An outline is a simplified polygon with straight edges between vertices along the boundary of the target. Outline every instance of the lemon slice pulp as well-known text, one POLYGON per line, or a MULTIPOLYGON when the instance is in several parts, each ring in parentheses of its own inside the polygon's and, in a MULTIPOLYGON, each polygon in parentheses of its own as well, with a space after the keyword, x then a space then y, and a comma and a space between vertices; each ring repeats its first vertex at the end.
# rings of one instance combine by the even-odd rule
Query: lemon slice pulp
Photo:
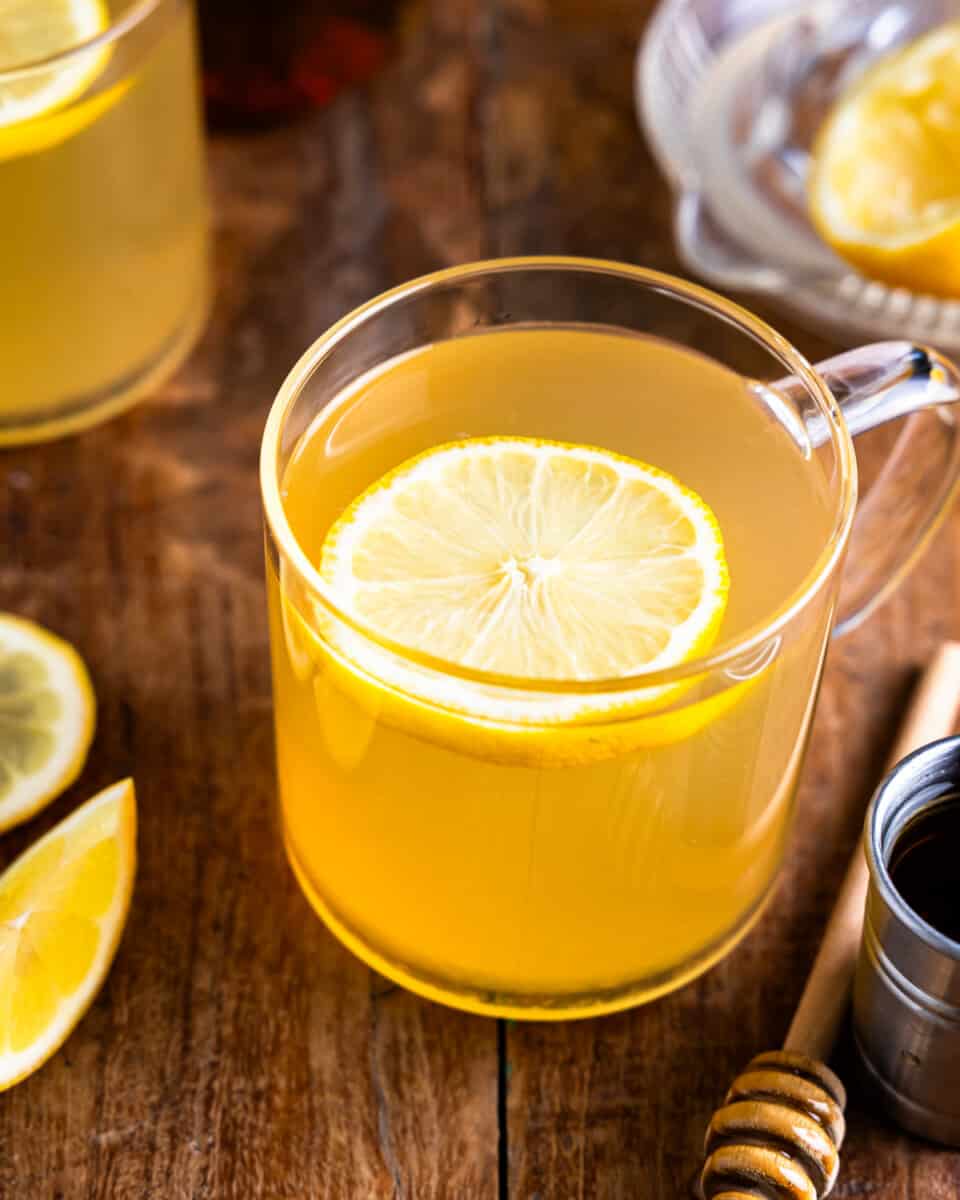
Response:
POLYGON ((331 529, 323 547, 321 572, 350 613, 389 639, 465 667, 531 679, 589 681, 679 664, 713 640, 726 603, 727 573, 718 522, 702 500, 662 471, 599 449, 524 439, 495 438, 442 445, 399 467, 362 495, 331 529))
POLYGON ((87 91, 103 71, 111 51, 105 46, 95 46, 69 53, 107 30, 111 20, 104 0, 0 0, 0 160, 31 153, 59 142, 86 125, 115 100, 122 88, 109 89, 65 111, 68 105, 87 91))
POLYGON ((647 713, 664 697, 664 687, 616 693, 550 692, 551 683, 594 682, 677 665, 706 650, 714 642, 725 610, 729 583, 721 533, 715 516, 702 499, 663 471, 602 449, 523 438, 487 438, 442 445, 396 468, 360 496, 331 528, 324 543, 319 571, 345 611, 384 639, 460 667, 524 679, 528 686, 520 697, 449 674, 419 669, 358 634, 328 626, 324 633, 335 652, 333 685, 369 713, 483 757, 512 762, 571 762, 610 756, 646 737, 682 736, 693 728, 683 717, 667 715, 668 729, 648 720, 645 731, 599 736, 589 723, 647 713), (431 704, 448 711, 444 718, 426 711, 431 704), (568 727, 543 736, 544 725, 568 727))
POLYGON ((77 652, 65 642, 34 623, 6 614, 0 614, 0 831, 28 818, 72 783, 82 767, 93 735, 95 720, 95 699, 89 675, 77 652))
POLYGON ((960 296, 960 21, 939 27, 872 66, 834 105, 814 145, 809 191, 811 217, 826 242, 862 272, 895 286, 942 296, 960 296))
POLYGON ((27 850, 0 876, 0 1091, 11 1086, 38 1068, 64 1042, 91 1003, 109 970, 125 923, 134 881, 136 815, 133 782, 126 779, 93 797, 27 850))

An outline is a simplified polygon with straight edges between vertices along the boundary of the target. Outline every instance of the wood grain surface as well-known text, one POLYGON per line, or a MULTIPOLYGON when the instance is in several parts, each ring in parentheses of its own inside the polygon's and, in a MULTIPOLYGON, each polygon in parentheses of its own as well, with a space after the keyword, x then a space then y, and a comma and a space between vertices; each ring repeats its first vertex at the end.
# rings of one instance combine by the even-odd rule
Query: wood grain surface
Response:
MULTIPOLYGON (((76 643, 91 665, 101 706, 96 747, 80 782, 43 815, 0 842, 2 864, 95 789, 131 772, 139 787, 141 867, 130 922, 107 986, 64 1049, 39 1073, 0 1098, 0 1195, 6 1200, 348 1200, 356 1197, 674 1200, 687 1194, 707 1118, 738 1067, 782 1038, 915 673, 941 637, 959 634, 960 513, 945 528, 908 584, 858 633, 832 648, 786 870, 774 902, 756 929, 726 961, 680 993, 624 1015, 565 1025, 498 1023, 442 1009, 383 983, 340 947, 313 916, 286 866, 277 834, 256 460, 262 424, 280 379, 308 342, 350 307, 385 287, 426 270, 485 255, 555 251, 617 258, 675 271, 669 196, 638 131, 631 99, 632 60, 650 0, 434 0, 403 9, 393 59, 374 85, 287 129, 212 141, 218 296, 207 336, 179 376, 134 413, 77 439, 0 455, 3 489, 0 607, 39 619, 76 643)), ((960 1195, 960 1156, 906 1139, 869 1111, 855 1091, 838 1199, 945 1200, 960 1195)), ((813 357, 837 349, 781 322, 782 329, 813 357)))

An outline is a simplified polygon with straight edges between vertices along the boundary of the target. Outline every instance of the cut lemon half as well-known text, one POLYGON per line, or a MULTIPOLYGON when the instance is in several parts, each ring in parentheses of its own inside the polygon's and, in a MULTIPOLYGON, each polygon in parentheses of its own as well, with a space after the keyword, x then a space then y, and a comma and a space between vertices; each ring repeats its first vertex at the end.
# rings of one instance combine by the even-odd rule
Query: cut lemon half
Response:
POLYGON ((102 73, 111 51, 105 46, 82 47, 108 29, 111 20, 104 0, 0 0, 0 160, 37 151, 59 142, 93 120, 115 97, 116 89, 107 90, 65 111, 70 102, 82 96, 102 73))
POLYGON ((817 138, 813 151, 809 193, 811 216, 821 236, 838 253, 866 275, 915 292, 960 297, 960 21, 941 26, 872 66, 835 104, 817 138))
POLYGON ((136 807, 132 780, 125 780, 97 794, 27 850, 0 876, 0 1091, 31 1074, 61 1046, 92 1002, 109 970, 126 920, 135 874, 136 807))
POLYGON ((63 791, 76 778, 84 764, 95 727, 95 698, 86 666, 72 646, 36 624, 11 615, 0 613, 0 832, 28 818, 63 791))
MULTIPOLYGON (((333 653, 326 665, 330 685, 374 716, 483 758, 522 763, 576 762, 611 756, 631 746, 684 736, 702 723, 686 712, 650 715, 678 686, 593 693, 551 689, 551 685, 616 680, 639 672, 675 666, 705 651, 714 642, 726 607, 729 583, 721 533, 715 516, 702 499, 669 475, 651 466, 597 448, 521 438, 488 438, 441 445, 395 469, 359 497, 331 528, 323 547, 319 570, 345 612, 384 639, 452 664, 450 673, 423 668, 333 621, 322 630, 333 653), (457 667, 524 679, 523 692, 459 677, 457 667)), ((707 701, 701 716, 707 720, 726 695, 707 701)))

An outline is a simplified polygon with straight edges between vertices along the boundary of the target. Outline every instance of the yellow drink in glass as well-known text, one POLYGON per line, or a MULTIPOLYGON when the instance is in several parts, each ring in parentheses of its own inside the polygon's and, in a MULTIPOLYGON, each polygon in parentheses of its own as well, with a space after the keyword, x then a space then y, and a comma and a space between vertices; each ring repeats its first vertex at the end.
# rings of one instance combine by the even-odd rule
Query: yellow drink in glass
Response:
MULTIPOLYGON (((647 1000, 696 974, 725 952, 758 913, 780 862, 831 614, 830 595, 810 605, 789 636, 765 643, 720 682, 697 675, 630 720, 537 724, 467 719, 417 687, 415 669, 386 683, 355 658, 333 619, 296 583, 297 571, 282 553, 269 556, 268 577, 281 803, 288 853, 307 896, 331 929, 373 967, 418 992, 474 1011, 528 1017, 586 1016, 647 1000)), ((667 471, 706 500, 722 529, 731 581, 718 647, 742 637, 795 597, 830 538, 834 504, 822 464, 739 373, 679 344, 624 332, 574 326, 494 330, 437 341, 375 365, 345 387, 304 427, 290 433, 278 492, 290 531, 307 562, 319 566, 329 528, 356 497, 396 465, 435 446, 469 437, 530 437, 603 447, 667 471)))
MULTIPOLYGON (((101 11, 102 41, 85 50, 67 51, 45 68, 18 73, 4 60, 0 72, 0 281, 0 444, 39 440, 79 428, 125 407, 178 366, 201 328, 207 305, 207 209, 191 9, 186 0, 156 0, 101 11), (4 112, 4 97, 13 95, 26 78, 35 101, 4 112)), ((40 23, 51 0, 33 0, 32 11, 40 23)))

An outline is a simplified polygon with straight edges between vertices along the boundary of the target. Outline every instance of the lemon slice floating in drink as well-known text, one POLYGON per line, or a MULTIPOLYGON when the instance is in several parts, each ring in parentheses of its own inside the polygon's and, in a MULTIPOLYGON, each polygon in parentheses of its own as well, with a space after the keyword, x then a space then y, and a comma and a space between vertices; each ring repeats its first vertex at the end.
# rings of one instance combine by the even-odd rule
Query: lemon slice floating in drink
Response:
POLYGON ((361 496, 332 528, 324 544, 321 571, 350 612, 387 638, 462 666, 527 679, 593 681, 677 664, 712 642, 725 607, 728 583, 719 525, 703 501, 664 472, 601 449, 506 437, 439 446, 394 470, 361 496))
POLYGON ((328 633, 339 660, 338 686, 366 709, 428 737, 489 759, 519 763, 578 762, 613 756, 634 745, 666 742, 687 735, 731 702, 729 692, 678 712, 650 715, 677 686, 616 691, 572 691, 563 684, 607 681, 678 665, 711 647, 725 612, 729 582, 721 533, 714 514, 702 499, 663 471, 602 449, 521 438, 488 438, 439 446, 395 469, 359 497, 332 527, 324 543, 320 571, 346 612, 385 640, 454 665, 452 672, 434 672, 342 627, 328 633), (457 676, 457 667, 525 680, 523 694, 457 676))
POLYGON ((96 795, 23 853, 0 877, 0 1090, 10 1087, 42 1065, 67 1038, 93 1000, 111 965, 127 915, 134 881, 136 814, 133 781, 125 780, 96 795))
POLYGON ((827 243, 866 275, 917 292, 960 297, 960 22, 943 25, 874 65, 836 104, 815 143, 809 193, 812 219, 827 243))
POLYGON ((0 832, 28 818, 61 792, 74 780, 83 766, 95 727, 95 701, 89 674, 73 647, 34 623, 6 614, 0 614, 0 832))
POLYGON ((86 45, 108 29, 111 17, 103 0, 0 0, 0 160, 46 149, 86 126, 119 96, 117 87, 94 94, 79 104, 70 104, 90 89, 104 70, 111 51, 106 46, 86 45))

